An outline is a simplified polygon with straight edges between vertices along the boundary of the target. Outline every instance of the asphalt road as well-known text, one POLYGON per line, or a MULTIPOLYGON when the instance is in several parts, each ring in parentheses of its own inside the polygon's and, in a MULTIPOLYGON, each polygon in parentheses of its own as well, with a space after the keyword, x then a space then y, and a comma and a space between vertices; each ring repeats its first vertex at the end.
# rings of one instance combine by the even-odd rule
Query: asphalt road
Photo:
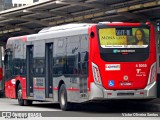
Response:
POLYGON ((95 118, 91 120, 93 120, 98 117, 103 120, 104 118, 109 117, 114 120, 113 117, 119 117, 121 118, 117 120, 128 120, 128 118, 131 120, 135 118, 133 117, 136 117, 135 120, 137 120, 137 116, 138 117, 140 117, 138 120, 144 120, 144 117, 148 119, 148 120, 152 119, 156 120, 160 119, 160 99, 157 99, 147 103, 140 101, 142 102, 138 102, 118 101, 113 101, 97 103, 90 103, 80 104, 76 104, 72 111, 61 111, 59 104, 48 103, 40 102, 33 102, 33 105, 31 106, 19 106, 17 100, 13 99, 6 98, 2 97, 4 98, 0 98, 0 112, 12 112, 23 113, 28 112, 39 113, 43 116, 46 117, 50 116, 51 117, 58 117, 55 119, 59 119, 59 117, 62 117, 62 119, 70 117, 78 117, 79 119, 83 119, 83 117, 87 117, 87 120, 90 120, 91 118, 95 118), (156 116, 157 114, 158 116, 158 117, 156 116), (130 117, 128 116, 131 115, 130 117))

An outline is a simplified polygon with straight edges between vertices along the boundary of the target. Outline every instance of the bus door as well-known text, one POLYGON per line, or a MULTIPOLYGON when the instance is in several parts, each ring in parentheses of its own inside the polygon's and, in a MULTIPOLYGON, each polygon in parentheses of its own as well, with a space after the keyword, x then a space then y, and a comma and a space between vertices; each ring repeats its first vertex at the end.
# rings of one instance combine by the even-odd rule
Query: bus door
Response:
POLYGON ((14 53, 10 50, 12 49, 6 49, 5 52, 4 60, 5 68, 5 77, 4 75, 5 81, 5 93, 6 97, 11 97, 13 94, 11 89, 11 85, 10 81, 12 77, 13 71, 13 65, 12 67, 13 62, 13 58, 12 53, 14 53))
POLYGON ((46 62, 45 61, 46 65, 46 79, 45 83, 46 87, 45 85, 45 90, 46 98, 53 98, 53 69, 52 71, 53 63, 53 43, 46 43, 45 49, 46 48, 45 54, 46 62))
POLYGON ((26 67, 27 65, 27 96, 33 97, 33 45, 29 45, 28 47, 27 45, 27 54, 26 55, 27 63, 26 67))

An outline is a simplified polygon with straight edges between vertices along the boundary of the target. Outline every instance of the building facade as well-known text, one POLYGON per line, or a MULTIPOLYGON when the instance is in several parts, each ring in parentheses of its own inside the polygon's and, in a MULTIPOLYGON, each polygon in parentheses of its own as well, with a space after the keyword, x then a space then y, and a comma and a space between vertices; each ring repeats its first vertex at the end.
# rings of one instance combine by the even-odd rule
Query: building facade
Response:
POLYGON ((12 0, 13 6, 14 7, 19 7, 27 5, 33 4, 33 1, 35 0, 12 0))
POLYGON ((0 0, 0 11, 12 8, 13 4, 12 6, 12 0, 0 0))
POLYGON ((12 2, 12 0, 3 0, 4 2, 4 10, 9 9, 13 7, 12 2))
POLYGON ((48 1, 46 0, 0 0, 0 11, 12 8, 13 7, 19 7, 32 4, 36 2, 48 1))
POLYGON ((0 10, 1 12, 4 8, 3 0, 0 0, 0 10))

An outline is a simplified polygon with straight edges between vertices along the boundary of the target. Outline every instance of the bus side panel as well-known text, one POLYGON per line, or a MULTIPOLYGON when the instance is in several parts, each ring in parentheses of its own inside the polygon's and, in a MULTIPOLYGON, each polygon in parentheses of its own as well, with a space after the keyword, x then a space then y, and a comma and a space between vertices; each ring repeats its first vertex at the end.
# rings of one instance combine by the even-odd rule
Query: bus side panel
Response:
POLYGON ((11 84, 13 83, 15 79, 11 79, 13 80, 10 80, 6 82, 5 83, 5 93, 6 97, 11 98, 16 98, 16 89, 15 84, 11 84))
POLYGON ((3 73, 1 65, 0 68, 0 83, 2 81, 3 73))
POLYGON ((2 69, 0 66, 0 92, 5 92, 3 91, 4 89, 4 82, 2 69))
MULTIPOLYGON (((156 40, 155 33, 156 35, 154 28, 155 27, 151 25, 151 30, 150 28, 151 32, 150 30, 151 34, 151 38, 150 36, 151 41, 150 46, 150 54, 151 52, 150 56, 151 60, 151 64, 155 62, 156 62, 157 57, 156 59, 157 56, 156 55, 157 50, 156 52, 156 40)), ((158 72, 158 71, 157 70, 157 72, 158 72)))
POLYGON ((9 98, 9 85, 10 87, 9 83, 10 85, 9 81, 7 82, 5 82, 5 96, 9 98))
MULTIPOLYGON (((24 66, 25 62, 25 48, 26 36, 22 36, 24 37, 10 38, 7 42, 6 52, 11 53, 6 56, 11 58, 9 59, 5 59, 8 60, 4 63, 6 63, 5 68, 6 66, 5 79, 6 79, 5 84, 5 93, 6 97, 12 98, 16 99, 17 98, 17 94, 18 84, 19 82, 22 86, 22 90, 26 88, 26 84, 24 80, 22 79, 24 79, 21 75, 25 76, 25 67, 27 66, 24 66), (16 47, 11 47, 14 46, 16 47)), ((21 97, 26 98, 26 96, 25 94, 21 97)))
POLYGON ((16 93, 18 85, 17 87, 16 84, 18 82, 20 82, 20 83, 22 86, 22 95, 23 99, 26 99, 26 78, 20 77, 22 76, 17 76, 16 78, 9 80, 6 82, 5 83, 5 93, 6 97, 11 98, 17 99, 15 98, 17 98, 16 93))
POLYGON ((157 47, 156 46, 157 50, 157 74, 158 72, 157 77, 157 97, 160 98, 160 36, 156 30, 156 41, 157 39, 156 43, 157 47))
POLYGON ((157 79, 157 97, 160 98, 160 74, 158 74, 157 79))
POLYGON ((0 47, 0 92, 2 92, 4 88, 3 87, 3 76, 2 63, 2 47, 0 47))
POLYGON ((99 54, 99 48, 95 46, 98 46, 97 41, 98 35, 97 37, 96 30, 96 26, 91 26, 93 27, 90 27, 88 31, 89 37, 89 73, 88 77, 89 75, 88 80, 88 87, 90 92, 90 86, 93 81, 94 83, 92 68, 92 62, 94 58, 94 55, 98 52, 99 54), (93 37, 92 35, 93 33, 93 37), (92 47, 93 46, 95 47, 92 47))

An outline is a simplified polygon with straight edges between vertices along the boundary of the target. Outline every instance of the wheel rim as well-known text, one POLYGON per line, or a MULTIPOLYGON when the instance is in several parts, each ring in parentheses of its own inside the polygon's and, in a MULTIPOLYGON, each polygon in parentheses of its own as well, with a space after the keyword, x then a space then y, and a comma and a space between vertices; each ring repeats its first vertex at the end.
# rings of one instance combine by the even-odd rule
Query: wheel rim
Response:
POLYGON ((18 91, 18 100, 20 101, 22 98, 22 90, 20 88, 18 91))
POLYGON ((66 102, 65 101, 65 93, 64 90, 61 94, 61 104, 64 106, 66 102))

